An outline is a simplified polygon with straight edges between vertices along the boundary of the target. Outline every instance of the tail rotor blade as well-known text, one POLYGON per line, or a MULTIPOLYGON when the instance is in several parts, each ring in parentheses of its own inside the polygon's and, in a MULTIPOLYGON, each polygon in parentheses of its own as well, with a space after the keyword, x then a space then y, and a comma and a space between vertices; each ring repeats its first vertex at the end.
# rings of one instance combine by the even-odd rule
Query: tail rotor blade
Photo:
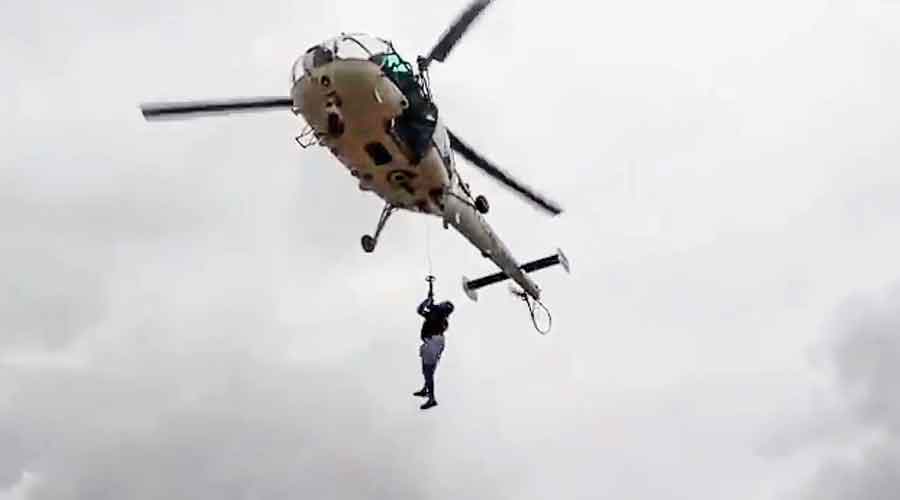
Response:
POLYGON ((220 115, 243 112, 255 112, 282 109, 290 109, 293 105, 293 100, 288 97, 256 97, 252 98, 241 98, 222 100, 194 101, 158 103, 147 103, 140 106, 144 118, 151 121, 194 118, 202 116, 220 115))
POLYGON ((560 215, 564 211, 559 205, 517 180, 510 174, 490 162, 469 146, 463 142, 452 132, 448 130, 451 148, 484 172, 510 189, 524 197, 528 201, 537 207, 553 215, 560 215))

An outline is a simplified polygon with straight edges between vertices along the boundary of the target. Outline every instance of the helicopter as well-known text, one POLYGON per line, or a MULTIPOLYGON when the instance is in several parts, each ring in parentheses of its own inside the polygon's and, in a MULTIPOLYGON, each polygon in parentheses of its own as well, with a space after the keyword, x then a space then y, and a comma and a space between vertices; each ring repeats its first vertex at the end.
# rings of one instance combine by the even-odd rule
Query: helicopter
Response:
POLYGON ((442 122, 432 95, 428 73, 432 62, 443 62, 472 24, 493 1, 474 0, 444 33, 427 56, 418 56, 415 67, 399 54, 390 41, 362 33, 344 33, 312 46, 295 61, 291 69, 291 95, 284 97, 258 97, 217 100, 147 103, 141 105, 142 114, 147 121, 167 120, 245 112, 289 110, 306 122, 306 126, 295 140, 304 149, 316 146, 327 148, 358 182, 358 189, 378 195, 385 203, 373 234, 361 236, 361 246, 365 252, 372 253, 391 215, 399 209, 442 218, 444 229, 454 228, 502 271, 470 282, 463 276, 463 289, 470 299, 477 300, 476 289, 509 279, 523 289, 518 294, 526 300, 540 301, 541 290, 528 273, 555 265, 561 265, 569 272, 569 262, 561 251, 551 256, 521 265, 484 218, 491 208, 483 195, 474 196, 469 185, 461 178, 454 156, 458 154, 542 211, 554 216, 564 212, 561 207, 492 163, 464 142, 442 122))

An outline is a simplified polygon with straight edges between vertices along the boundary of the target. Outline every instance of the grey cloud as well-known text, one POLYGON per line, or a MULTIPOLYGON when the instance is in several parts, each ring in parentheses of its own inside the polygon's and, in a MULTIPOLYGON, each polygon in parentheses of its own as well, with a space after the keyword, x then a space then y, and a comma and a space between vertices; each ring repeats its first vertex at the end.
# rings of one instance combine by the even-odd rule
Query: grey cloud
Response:
POLYGON ((833 434, 844 434, 845 438, 818 455, 824 457, 809 484, 803 488, 804 498, 829 500, 872 499, 877 500, 895 498, 900 488, 900 396, 895 388, 900 372, 900 286, 894 286, 883 294, 874 297, 858 296, 846 302, 841 308, 838 322, 831 343, 832 365, 838 381, 838 398, 845 412, 841 422, 833 427, 830 434, 823 434, 802 446, 806 447, 834 439, 833 434))
POLYGON ((821 500, 842 500, 855 499, 888 500, 896 498, 900 482, 900 441, 894 436, 884 438, 881 443, 865 450, 858 459, 835 460, 822 467, 808 491, 806 498, 821 500))
POLYGON ((900 393, 894 390, 896 381, 900 379, 900 285, 883 295, 868 301, 846 305, 844 312, 844 323, 835 354, 837 369, 846 390, 867 422, 895 434, 900 433, 900 393))
POLYGON ((33 498, 295 498, 299 496, 323 496, 347 498, 422 497, 422 483, 414 479, 415 463, 428 463, 416 441, 428 440, 427 435, 411 436, 395 425, 375 419, 360 420, 356 415, 370 415, 380 410, 358 381, 337 370, 273 369, 271 365, 255 366, 253 362, 230 364, 222 360, 192 360, 184 367, 169 365, 154 374, 145 369, 142 380, 103 370, 43 376, 13 401, 15 409, 0 419, 3 435, 19 436, 36 449, 24 449, 27 466, 37 469, 50 480, 36 487, 33 498), (330 397, 331 392, 361 395, 355 400, 330 397))
MULTIPOLYGON (((40 479, 27 490, 36 498, 277 498, 303 496, 421 498, 635 498, 762 497, 773 476, 795 479, 793 472, 751 452, 755 433, 807 387, 801 361, 822 317, 848 289, 866 289, 899 272, 896 263, 897 116, 883 112, 896 103, 895 17, 886 10, 862 17, 849 2, 764 2, 739 6, 708 1, 595 4, 566 0, 553 4, 500 0, 448 62, 433 69, 433 87, 450 125, 484 153, 564 203, 570 211, 560 219, 544 219, 463 164, 465 178, 492 199, 491 222, 520 258, 538 257, 561 245, 574 261, 574 275, 550 271, 538 275, 556 323, 550 337, 534 335, 523 307, 500 290, 486 290, 478 304, 467 303, 459 288, 459 276, 494 271, 467 243, 430 220, 430 244, 440 292, 460 305, 438 381, 444 399, 434 414, 420 415, 409 393, 418 383, 414 306, 424 290, 426 221, 403 213, 388 227, 375 255, 359 252, 359 235, 372 230, 380 208, 324 151, 300 151, 291 140, 302 125, 291 116, 275 114, 148 125, 136 109, 142 100, 286 93, 288 66, 312 42, 346 29, 392 36, 408 55, 427 50, 462 2, 294 2, 9 3, 0 7, 4 58, 0 214, 0 485, 13 486, 27 470, 40 479)), ((877 355, 867 344, 844 347, 846 377, 862 386, 856 417, 883 428, 896 412, 876 397, 890 368, 859 362, 877 355)), ((848 424, 837 409, 832 419, 803 442, 848 424)), ((838 466, 855 482, 866 471, 838 466)))

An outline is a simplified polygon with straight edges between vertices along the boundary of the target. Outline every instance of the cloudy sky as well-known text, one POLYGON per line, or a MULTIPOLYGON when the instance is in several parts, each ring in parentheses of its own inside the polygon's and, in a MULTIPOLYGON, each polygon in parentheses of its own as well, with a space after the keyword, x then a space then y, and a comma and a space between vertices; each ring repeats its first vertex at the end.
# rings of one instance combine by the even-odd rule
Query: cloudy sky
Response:
POLYGON ((900 243, 900 96, 900 3, 893 0, 546 2, 497 0, 447 62, 431 72, 444 118, 465 140, 565 205, 565 215, 549 220, 471 169, 463 174, 492 201, 493 226, 522 259, 544 256, 560 245, 574 262, 572 276, 554 268, 536 275, 555 320, 550 336, 535 334, 524 308, 501 286, 468 303, 458 281, 493 269, 438 221, 401 213, 391 222, 374 256, 361 253, 358 236, 373 230, 380 208, 325 151, 301 151, 292 141, 303 125, 288 113, 148 125, 136 108, 141 101, 287 94, 290 64, 308 45, 342 31, 366 31, 391 39, 410 58, 426 51, 466 2, 362 2, 358 0, 142 2, 35 0, 0 5, 0 134, 0 499, 575 498, 883 500, 900 492, 900 243), (422 415, 410 393, 419 387, 415 306, 424 292, 430 245, 440 293, 458 304, 438 380, 440 407, 422 415))

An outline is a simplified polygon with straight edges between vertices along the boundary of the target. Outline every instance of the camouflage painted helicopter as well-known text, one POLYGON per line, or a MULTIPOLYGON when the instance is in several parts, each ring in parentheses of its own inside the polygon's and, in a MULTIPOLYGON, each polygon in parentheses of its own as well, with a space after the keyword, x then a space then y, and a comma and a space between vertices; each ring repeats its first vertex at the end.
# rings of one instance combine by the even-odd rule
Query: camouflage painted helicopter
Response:
POLYGON ((363 34, 342 34, 312 47, 294 62, 291 75, 292 85, 290 96, 146 104, 140 108, 147 120, 175 119, 214 114, 271 110, 289 110, 304 119, 307 128, 295 139, 304 148, 318 145, 328 148, 358 181, 360 190, 373 192, 386 202, 373 235, 363 235, 361 243, 366 252, 372 253, 390 215, 399 209, 441 217, 445 228, 452 226, 500 268, 501 272, 473 281, 463 278, 464 291, 473 300, 477 300, 476 289, 510 278, 524 290, 523 296, 540 301, 540 289, 528 276, 529 272, 559 264, 569 269, 565 256, 560 252, 550 257, 520 265, 484 219, 490 207, 484 196, 473 196, 467 183, 461 179, 455 162, 454 151, 546 213, 557 215, 563 211, 560 207, 488 161, 447 129, 440 119, 430 89, 428 70, 433 61, 443 62, 468 28, 493 0, 474 0, 443 35, 427 57, 418 57, 416 68, 400 56, 389 41, 363 34))

